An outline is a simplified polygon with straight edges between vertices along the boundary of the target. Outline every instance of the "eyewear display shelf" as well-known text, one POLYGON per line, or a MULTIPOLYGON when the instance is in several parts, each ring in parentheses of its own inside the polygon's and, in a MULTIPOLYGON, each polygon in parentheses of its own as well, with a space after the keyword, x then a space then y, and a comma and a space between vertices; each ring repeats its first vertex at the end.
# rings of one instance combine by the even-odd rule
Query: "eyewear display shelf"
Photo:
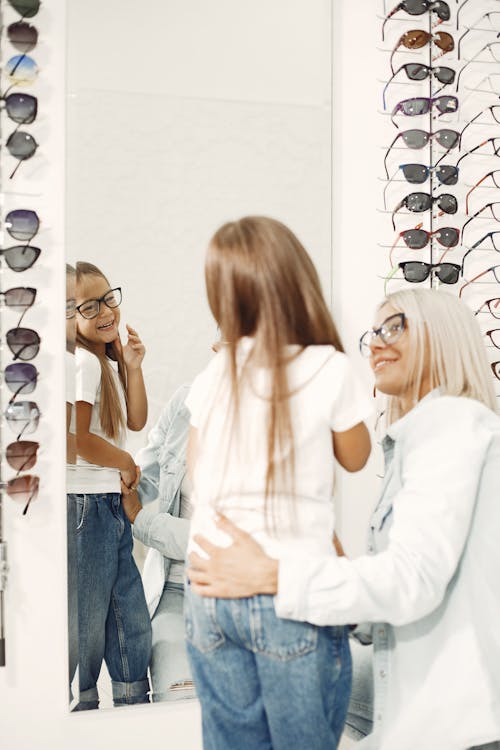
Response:
POLYGON ((379 20, 383 39, 381 47, 381 109, 383 120, 384 146, 382 154, 381 210, 387 219, 380 247, 380 275, 386 293, 422 284, 442 292, 456 294, 475 312, 484 337, 500 408, 500 221, 500 2, 496 0, 450 0, 446 3, 404 2, 395 7, 391 0, 381 2, 379 20))

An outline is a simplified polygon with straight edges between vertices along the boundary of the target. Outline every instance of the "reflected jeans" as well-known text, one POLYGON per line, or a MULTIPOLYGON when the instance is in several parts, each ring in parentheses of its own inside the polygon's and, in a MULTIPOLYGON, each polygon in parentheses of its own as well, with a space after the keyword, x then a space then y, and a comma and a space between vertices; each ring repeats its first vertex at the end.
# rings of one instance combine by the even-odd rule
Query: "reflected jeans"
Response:
POLYGON ((151 673, 152 695, 153 702, 178 700, 195 697, 195 690, 192 684, 192 677, 185 644, 183 607, 184 599, 184 586, 180 583, 167 583, 166 583, 159 603, 152 620, 152 653, 150 669, 151 673))
POLYGON ((202 712, 204 750, 233 750, 236 746, 249 750, 303 750, 335 750, 341 737, 351 686, 351 661, 346 627, 319 627, 306 623, 277 618, 272 597, 264 595, 241 599, 224 599, 202 598, 193 593, 187 583, 185 597, 185 614, 187 646, 202 712))
POLYGON ((112 680, 114 706, 149 702, 147 672, 151 651, 151 625, 140 575, 132 556, 132 536, 130 524, 122 510, 119 492, 98 494, 69 494, 69 502, 76 505, 77 527, 76 535, 78 594, 78 625, 79 703, 75 710, 85 710, 98 707, 97 679, 104 659, 112 680))

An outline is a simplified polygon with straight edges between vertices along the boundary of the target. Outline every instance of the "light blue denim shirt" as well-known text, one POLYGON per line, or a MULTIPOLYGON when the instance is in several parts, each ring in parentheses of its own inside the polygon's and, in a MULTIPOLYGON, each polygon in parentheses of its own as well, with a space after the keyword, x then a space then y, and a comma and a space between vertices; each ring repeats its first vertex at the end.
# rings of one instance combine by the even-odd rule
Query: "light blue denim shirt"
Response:
POLYGON ((359 750, 459 750, 500 739, 500 534, 500 417, 472 399, 442 396, 436 390, 390 428, 383 442, 386 470, 380 499, 371 519, 370 554, 350 561, 346 558, 288 559, 280 561, 277 614, 323 625, 372 621, 373 625, 375 706, 373 733, 359 743, 359 750))
POLYGON ((139 497, 144 506, 159 498, 159 509, 144 508, 137 514, 133 527, 134 536, 150 549, 143 569, 143 582, 151 617, 157 607, 169 569, 171 560, 184 560, 189 536, 189 519, 179 518, 181 486, 186 470, 186 454, 190 414, 184 403, 189 390, 189 385, 184 385, 177 390, 163 410, 156 424, 149 434, 147 445, 136 455, 136 461, 141 469, 141 479, 138 488, 139 497))

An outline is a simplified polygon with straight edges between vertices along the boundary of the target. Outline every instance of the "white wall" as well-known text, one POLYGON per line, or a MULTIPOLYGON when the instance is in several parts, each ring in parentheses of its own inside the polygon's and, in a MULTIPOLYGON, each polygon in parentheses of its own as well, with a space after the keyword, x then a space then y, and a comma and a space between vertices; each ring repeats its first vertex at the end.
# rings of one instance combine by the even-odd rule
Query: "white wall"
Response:
MULTIPOLYGON (((118 271, 128 298, 123 312, 142 332, 149 348, 147 378, 154 393, 152 417, 174 386, 202 367, 214 330, 203 301, 202 260, 206 239, 222 219, 252 210, 279 216, 295 229, 315 258, 346 344, 361 371, 367 374, 356 353, 356 339, 367 326, 381 286, 374 284, 375 212, 379 155, 373 124, 376 109, 375 92, 376 21, 371 1, 333 3, 333 24, 327 0, 255 2, 163 2, 125 33, 108 24, 111 19, 144 12, 138 3, 88 0, 68 54, 85 60, 85 78, 72 78, 69 127, 80 126, 83 148, 70 167, 69 182, 80 169, 80 207, 69 204, 67 232, 69 256, 93 259, 105 267, 118 235, 116 227, 125 222, 137 258, 126 251, 118 271), (149 326, 143 312, 143 281, 169 293, 171 314, 149 326), (140 138, 156 139, 159 158, 170 167, 176 183, 165 183, 164 193, 148 192, 156 167, 140 138), (119 171, 108 174, 104 153, 95 154, 93 133, 107 127, 110 148, 120 152, 119 171), (151 278, 149 248, 162 246, 176 273, 151 278), (215 45, 221 22, 215 7, 225 18, 240 17, 240 33, 215 45), (157 372, 155 345, 175 340, 175 361, 157 372), (110 203, 111 191, 133 190, 136 212, 110 203), (176 154, 186 141, 193 146, 192 162, 186 165, 176 154), (98 192, 100 211, 86 214, 90 189, 98 192), (199 271, 188 278, 184 275, 186 256, 197 260, 199 271), (129 167, 135 154, 148 157, 139 169, 129 167), (154 106, 158 98, 169 103, 168 117, 154 106), (328 59, 333 25, 333 87, 328 59), (330 131, 333 135, 334 169, 330 183, 330 131), (102 179, 92 186, 87 176, 97 168, 102 179), (190 203, 191 223, 186 226, 182 204, 190 203), (146 41, 151 54, 146 61, 137 51, 146 41), (235 142, 233 133, 239 128, 250 136, 235 142), (269 164, 276 165, 276 180, 269 179, 269 164), (107 65, 94 64, 104 49, 107 65), (170 17, 159 24, 160 5, 170 17), (355 241, 352 231, 362 229, 364 236, 355 241), (333 193, 333 222, 330 230, 331 189, 333 193), (229 75, 217 76, 222 63, 229 75), (280 179, 290 188, 280 192, 280 179), (360 193, 366 208, 358 208, 360 193), (333 88, 333 117, 329 104, 333 88), (334 253, 330 252, 332 230, 334 253)), ((35 194, 28 201, 44 215, 43 257, 29 278, 40 290, 40 305, 25 321, 41 331, 44 349, 36 363, 43 377, 35 396, 45 417, 38 434, 43 447, 37 470, 42 478, 41 496, 26 519, 6 500, 6 527, 11 567, 7 604, 7 667, 0 670, 0 715, 2 746, 6 750, 59 750, 108 747, 111 741, 126 750, 140 743, 167 743, 192 750, 201 746, 196 702, 74 714, 68 713, 66 677, 66 587, 63 439, 64 162, 65 12, 73 13, 76 1, 46 0, 34 23, 44 32, 35 56, 41 69, 37 92, 41 110, 37 131, 42 148, 40 166, 24 164, 22 189, 35 194)), ((373 495, 372 471, 344 486, 343 529, 349 551, 362 547, 366 514, 373 495)))

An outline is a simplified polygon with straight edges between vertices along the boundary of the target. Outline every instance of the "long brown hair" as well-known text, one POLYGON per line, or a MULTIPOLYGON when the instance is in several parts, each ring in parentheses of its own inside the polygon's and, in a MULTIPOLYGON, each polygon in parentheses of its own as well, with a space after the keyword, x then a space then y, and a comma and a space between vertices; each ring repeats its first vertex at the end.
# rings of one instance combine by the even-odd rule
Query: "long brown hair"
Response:
POLYGON ((224 224, 215 234, 210 242, 206 258, 205 277, 209 305, 228 348, 234 425, 238 424, 240 386, 246 372, 253 364, 268 367, 271 377, 267 434, 267 464, 265 498, 266 516, 274 516, 268 500, 276 489, 277 470, 285 480, 288 468, 293 482, 294 470, 293 432, 290 411, 287 366, 291 360, 285 349, 286 345, 299 345, 297 356, 307 345, 330 345, 343 352, 341 341, 323 296, 318 275, 310 257, 296 236, 281 222, 267 217, 250 216, 224 224), (239 374, 236 355, 238 342, 243 336, 253 336, 254 345, 248 359, 239 374), (277 465, 276 450, 289 458, 277 465))
MULTIPOLYGON (((126 416, 123 411, 109 359, 115 360, 118 364, 118 373, 126 399, 126 370, 124 361, 121 353, 114 342, 106 344, 106 349, 104 354, 98 350, 96 346, 82 335, 77 326, 76 345, 81 347, 92 353, 98 358, 101 368, 101 393, 99 415, 102 431, 111 439, 117 440, 126 426, 126 416)), ((99 276, 109 285, 109 281, 99 268, 92 264, 87 262, 78 261, 76 265, 76 281, 77 285, 82 282, 86 276, 99 276)))

